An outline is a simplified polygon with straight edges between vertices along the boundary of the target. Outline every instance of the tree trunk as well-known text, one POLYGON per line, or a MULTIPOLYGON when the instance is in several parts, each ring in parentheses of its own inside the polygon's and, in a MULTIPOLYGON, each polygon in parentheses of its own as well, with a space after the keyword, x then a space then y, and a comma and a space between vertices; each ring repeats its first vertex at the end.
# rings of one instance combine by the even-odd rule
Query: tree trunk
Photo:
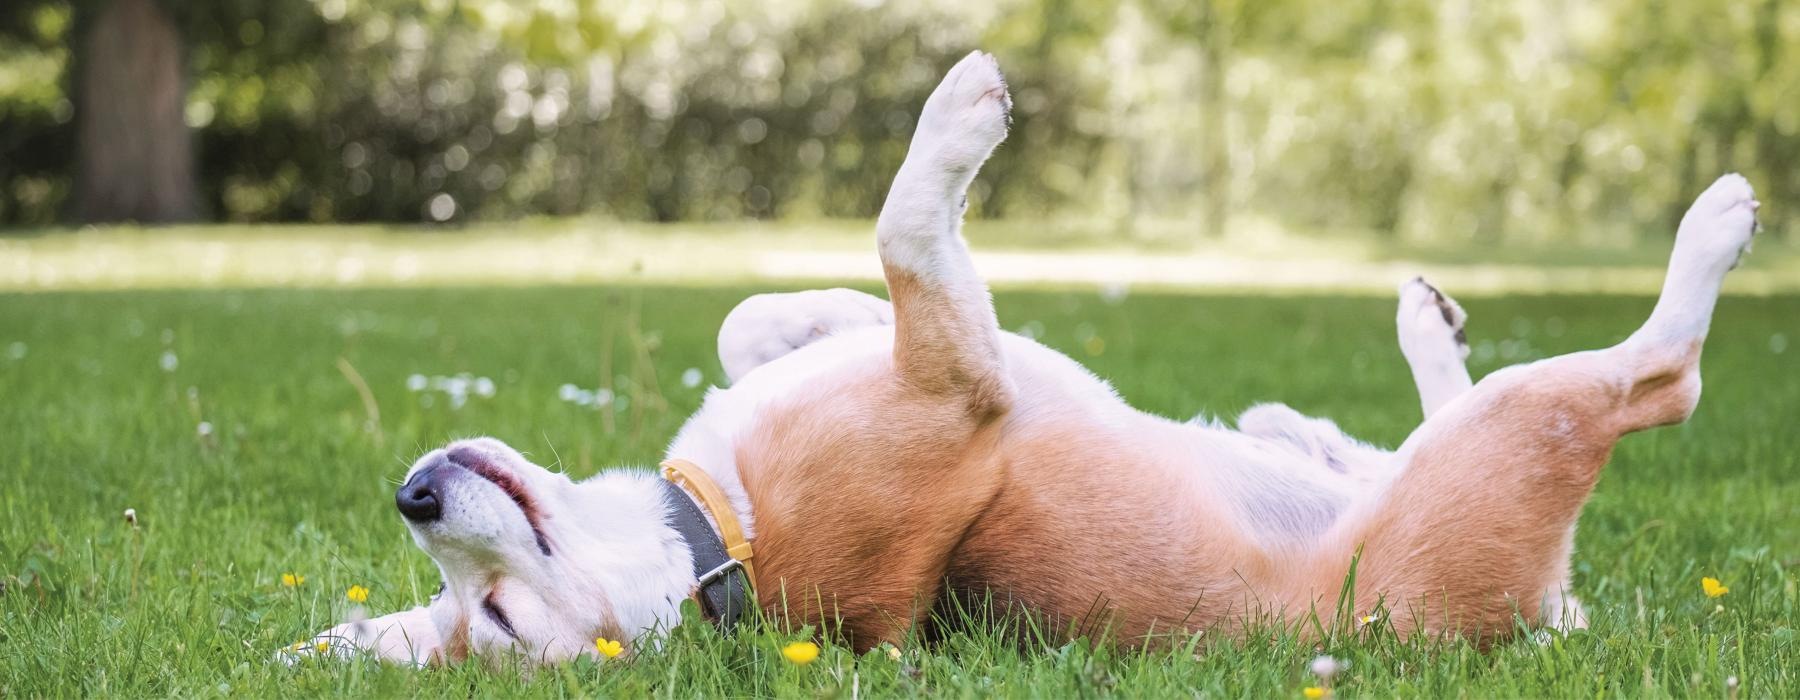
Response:
POLYGON ((1204 0, 1199 24, 1200 30, 1201 65, 1199 102, 1202 134, 1201 173, 1202 237, 1223 237, 1228 220, 1229 192, 1228 183, 1229 173, 1225 122, 1227 110, 1224 93, 1226 46, 1229 36, 1224 25, 1226 19, 1215 1, 1204 0))
POLYGON ((79 44, 77 98, 78 162, 74 216, 84 222, 138 221, 167 222, 192 219, 195 215, 194 161, 190 133, 184 121, 185 97, 184 68, 180 37, 168 13, 154 0, 114 0, 99 10, 79 44))

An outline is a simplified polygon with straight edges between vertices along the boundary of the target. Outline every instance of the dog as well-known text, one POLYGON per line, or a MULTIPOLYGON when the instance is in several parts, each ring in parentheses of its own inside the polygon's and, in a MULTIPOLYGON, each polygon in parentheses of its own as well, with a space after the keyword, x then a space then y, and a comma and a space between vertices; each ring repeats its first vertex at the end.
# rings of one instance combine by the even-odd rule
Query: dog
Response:
POLYGON ((1008 130, 1010 98, 995 60, 977 51, 955 65, 929 97, 875 229, 891 303, 847 289, 753 296, 726 317, 718 342, 730 388, 712 389, 669 446, 664 472, 616 467, 579 482, 540 467, 496 439, 462 440, 425 455, 412 466, 395 499, 415 540, 441 567, 443 589, 424 607, 328 629, 303 648, 422 664, 511 652, 545 663, 596 654, 595 639, 641 642, 682 621, 683 602, 695 597, 701 614, 729 625, 753 606, 778 619, 826 627, 857 650, 908 638, 942 602, 973 594, 1048 623, 1055 630, 1145 644, 1161 635, 1243 634, 1261 621, 1299 623, 1340 610, 1383 617, 1395 632, 1500 641, 1526 623, 1565 629, 1587 624, 1568 588, 1573 526, 1616 442, 1627 433, 1686 420, 1700 397, 1699 357, 1722 281, 1751 243, 1758 204, 1746 179, 1726 174, 1701 194, 1680 222, 1662 294, 1643 327, 1614 347, 1544 359, 1470 380, 1461 307, 1421 279, 1402 285, 1397 316, 1400 349, 1411 367, 1425 418, 1397 450, 1383 450, 1351 439, 1330 422, 1270 403, 1247 411, 1234 430, 1206 421, 1174 421, 1136 411, 1074 360, 1001 328, 959 233, 966 190, 1008 130))

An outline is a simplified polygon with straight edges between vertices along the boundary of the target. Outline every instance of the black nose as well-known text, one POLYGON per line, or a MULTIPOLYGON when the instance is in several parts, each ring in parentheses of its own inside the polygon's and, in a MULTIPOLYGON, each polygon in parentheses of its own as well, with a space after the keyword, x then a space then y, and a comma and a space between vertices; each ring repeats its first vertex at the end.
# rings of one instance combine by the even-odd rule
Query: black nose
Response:
POLYGON ((430 522, 439 519, 442 514, 442 507, 438 494, 438 475, 440 471, 440 465, 432 465, 416 473, 396 491, 396 506, 403 516, 413 522, 430 522))

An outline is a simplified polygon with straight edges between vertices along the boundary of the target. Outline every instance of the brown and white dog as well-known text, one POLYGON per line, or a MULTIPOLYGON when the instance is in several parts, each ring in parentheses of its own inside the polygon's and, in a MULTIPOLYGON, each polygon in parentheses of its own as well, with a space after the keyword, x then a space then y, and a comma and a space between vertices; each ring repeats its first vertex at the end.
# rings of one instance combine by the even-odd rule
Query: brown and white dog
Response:
MULTIPOLYGON (((928 100, 878 223, 877 237, 892 304, 847 289, 752 297, 729 316, 718 341, 731 388, 713 390, 668 448, 668 457, 697 465, 716 482, 753 541, 755 604, 790 620, 832 625, 858 648, 901 639, 948 596, 977 591, 1074 631, 1138 643, 1160 633, 1241 632, 1249 621, 1330 618, 1355 561, 1354 613, 1384 612, 1397 632, 1499 638, 1516 629, 1515 620, 1568 628, 1585 622, 1567 587, 1573 525, 1614 445, 1626 433, 1685 420, 1700 395, 1699 358, 1722 280, 1751 242, 1758 203, 1743 177, 1724 175, 1698 198, 1681 223, 1661 298, 1643 327, 1615 347, 1506 368, 1473 385, 1463 364, 1462 310, 1420 279, 1403 286, 1398 317, 1401 348, 1414 373, 1426 419, 1394 452, 1356 442, 1330 423, 1276 404, 1252 408, 1235 429, 1137 412, 1076 362, 1031 340, 1003 332, 959 234, 965 189, 1007 131, 1009 98, 993 58, 976 52, 955 66, 928 100)), ((546 662, 594 653, 594 638, 634 640, 675 623, 698 584, 695 538, 676 522, 696 507, 650 470, 610 469, 580 483, 537 466, 497 440, 456 441, 419 459, 397 497, 416 541, 441 567, 445 588, 425 607, 327 630, 317 639, 338 651, 420 663, 509 650, 546 662)))

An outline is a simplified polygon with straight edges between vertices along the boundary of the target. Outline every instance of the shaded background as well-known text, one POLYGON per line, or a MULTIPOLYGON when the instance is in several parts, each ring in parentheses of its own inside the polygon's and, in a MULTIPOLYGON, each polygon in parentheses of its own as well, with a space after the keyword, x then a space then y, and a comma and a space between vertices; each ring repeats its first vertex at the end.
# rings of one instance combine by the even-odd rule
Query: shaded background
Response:
MULTIPOLYGON (((998 54, 1017 98, 1015 133, 976 183, 971 210, 979 217, 1078 219, 1125 232, 1154 228, 1202 238, 1247 221, 1328 234, 1372 233, 1418 241, 1626 241, 1666 236, 1688 199, 1722 170, 1745 170, 1768 202, 1793 197, 1800 122, 1800 5, 1779 0, 1609 0, 1258 2, 1231 0, 820 2, 808 0, 643 2, 460 0, 13 0, 0 4, 0 226, 96 221, 451 222, 579 213, 634 222, 871 217, 904 150, 913 115, 944 67, 975 46, 998 54)), ((1772 206, 1764 221, 1785 238, 1793 217, 1772 206)))

